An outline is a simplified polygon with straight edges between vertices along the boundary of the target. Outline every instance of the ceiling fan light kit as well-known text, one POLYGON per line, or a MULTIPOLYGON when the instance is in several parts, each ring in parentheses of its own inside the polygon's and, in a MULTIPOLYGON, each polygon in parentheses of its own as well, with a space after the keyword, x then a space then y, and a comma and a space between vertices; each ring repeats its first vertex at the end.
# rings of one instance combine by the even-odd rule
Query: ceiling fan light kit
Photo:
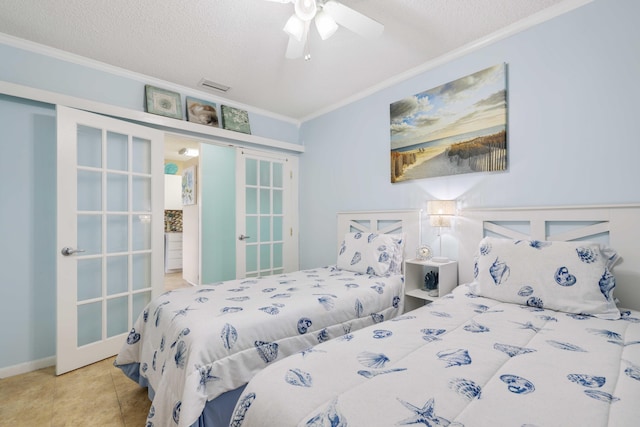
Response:
POLYGON ((294 38, 301 43, 304 32, 305 24, 298 16, 294 14, 288 20, 283 29, 289 36, 294 38))
POLYGON ((380 36, 384 30, 384 26, 378 22, 344 5, 333 0, 268 0, 273 2, 294 4, 294 13, 287 21, 283 29, 289 36, 289 40, 285 57, 293 59, 303 57, 306 61, 311 58, 308 41, 310 22, 314 20, 317 31, 323 41, 334 35, 340 25, 361 36, 371 38, 380 36))
POLYGON ((337 30, 338 26, 334 19, 327 13, 323 11, 321 11, 316 14, 315 21, 316 28, 322 40, 325 40, 332 36, 337 30))
POLYGON ((294 0, 294 10, 295 14, 303 21, 309 21, 314 18, 317 12, 317 5, 316 0, 294 0))

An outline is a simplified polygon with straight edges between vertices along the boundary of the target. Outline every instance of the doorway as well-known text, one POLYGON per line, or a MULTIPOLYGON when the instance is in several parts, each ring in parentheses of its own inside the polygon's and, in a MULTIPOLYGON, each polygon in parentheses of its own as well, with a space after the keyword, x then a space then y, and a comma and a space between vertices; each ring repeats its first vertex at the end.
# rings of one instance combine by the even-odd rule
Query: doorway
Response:
MULTIPOLYGON (((166 133, 165 138, 165 164, 174 163, 178 181, 185 169, 194 167, 195 189, 193 204, 182 205, 181 195, 178 204, 172 206, 179 208, 180 228, 166 225, 166 233, 180 232, 182 237, 182 279, 185 283, 196 285, 244 277, 247 271, 246 255, 254 264, 257 258, 251 256, 253 249, 260 249, 264 255, 268 244, 268 254, 275 267, 270 269, 261 268, 257 273, 262 275, 293 271, 298 269, 297 216, 297 157, 289 154, 243 149, 211 141, 197 140, 180 135, 166 133), (269 165, 270 185, 253 188, 246 183, 245 159, 247 155, 259 166, 269 165), (278 209, 268 214, 246 211, 247 187, 259 194, 268 193, 272 198, 268 205, 278 209), (237 238, 241 235, 250 235, 244 227, 257 220, 261 223, 259 239, 254 242, 237 238), (196 157, 185 157, 185 149, 199 150, 196 157), (271 226, 267 229, 264 225, 267 221, 271 226)), ((176 280, 180 280, 178 271, 166 271, 167 286, 175 286, 176 280)), ((260 264, 264 265, 266 255, 261 257, 260 264)), ((251 231, 257 236, 258 229, 254 227, 251 231)), ((175 213, 168 209, 168 216, 175 213)), ((266 170, 262 167, 262 179, 266 170)), ((251 275, 257 275, 253 268, 251 275)))
MULTIPOLYGON (((191 274, 191 280, 187 280, 184 273, 185 259, 187 260, 187 277, 190 277, 190 270, 198 270, 198 260, 192 261, 189 252, 185 258, 184 252, 185 246, 184 241, 185 209, 182 198, 182 176, 185 169, 198 164, 200 141, 171 133, 166 133, 164 148, 164 214, 165 218, 164 229, 164 284, 165 290, 170 290, 191 285, 198 285, 197 275, 191 274)), ((187 228, 198 227, 198 215, 189 215, 189 207, 187 207, 187 228)), ((199 244, 198 240, 192 241, 197 235, 197 230, 188 233, 187 250, 192 246, 199 244)))

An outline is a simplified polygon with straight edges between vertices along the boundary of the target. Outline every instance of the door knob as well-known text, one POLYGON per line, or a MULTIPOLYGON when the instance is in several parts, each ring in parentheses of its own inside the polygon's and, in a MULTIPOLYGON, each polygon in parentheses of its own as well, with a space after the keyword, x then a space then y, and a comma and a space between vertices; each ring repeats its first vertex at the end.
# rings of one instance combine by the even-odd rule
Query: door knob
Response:
POLYGON ((250 238, 250 236, 247 236, 243 234, 242 234, 237 238, 242 241, 250 238))
POLYGON ((85 250, 81 249, 74 249, 70 247, 64 247, 61 251, 62 255, 67 256, 69 256, 75 253, 85 252, 85 250))

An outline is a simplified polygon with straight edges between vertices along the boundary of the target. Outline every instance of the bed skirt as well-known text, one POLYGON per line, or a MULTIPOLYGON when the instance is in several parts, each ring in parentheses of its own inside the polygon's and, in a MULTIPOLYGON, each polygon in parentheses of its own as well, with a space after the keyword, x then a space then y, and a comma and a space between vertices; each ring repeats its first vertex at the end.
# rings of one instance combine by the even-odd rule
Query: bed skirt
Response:
MULTIPOLYGON (((203 411, 198 419, 189 427, 228 427, 235 406, 238 399, 246 386, 244 385, 232 390, 224 393, 212 400, 207 402, 203 411)), ((153 389, 148 383, 147 379, 139 375, 139 363, 133 363, 125 365, 118 366, 127 377, 134 381, 142 387, 147 389, 149 398, 152 402, 155 394, 153 389)))

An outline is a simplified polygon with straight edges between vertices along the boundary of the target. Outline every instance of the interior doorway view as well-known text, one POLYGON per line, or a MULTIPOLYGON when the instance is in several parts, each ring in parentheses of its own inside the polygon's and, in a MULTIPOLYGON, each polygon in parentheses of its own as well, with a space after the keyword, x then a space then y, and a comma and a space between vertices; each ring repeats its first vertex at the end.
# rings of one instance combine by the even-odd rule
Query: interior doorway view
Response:
POLYGON ((296 270, 298 266, 297 221, 297 157, 280 153, 273 153, 223 145, 210 141, 196 140, 173 134, 165 134, 165 272, 172 277, 181 269, 183 281, 196 285, 250 276, 267 275, 296 270), (182 190, 188 184, 193 197, 182 197, 182 190), (181 263, 175 263, 177 250, 181 251, 181 263), (192 181, 182 179, 187 175, 192 181))

